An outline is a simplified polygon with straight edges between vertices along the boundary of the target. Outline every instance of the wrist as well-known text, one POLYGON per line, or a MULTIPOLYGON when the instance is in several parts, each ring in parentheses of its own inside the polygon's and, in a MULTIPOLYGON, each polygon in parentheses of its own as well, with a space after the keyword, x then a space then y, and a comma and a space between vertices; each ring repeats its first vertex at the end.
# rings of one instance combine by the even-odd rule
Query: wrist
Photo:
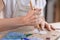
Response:
POLYGON ((14 19, 17 21, 15 21, 18 27, 19 26, 24 26, 25 25, 24 20, 25 22, 24 17, 18 17, 14 19))

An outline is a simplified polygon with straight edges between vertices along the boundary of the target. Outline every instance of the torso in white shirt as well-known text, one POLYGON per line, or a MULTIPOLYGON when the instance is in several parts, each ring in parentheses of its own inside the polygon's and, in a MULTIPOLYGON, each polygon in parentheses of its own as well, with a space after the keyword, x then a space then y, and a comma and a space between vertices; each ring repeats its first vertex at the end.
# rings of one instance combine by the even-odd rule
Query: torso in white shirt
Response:
MULTIPOLYGON (((26 15, 30 8, 30 0, 16 0, 15 8, 16 8, 15 12, 14 17, 21 16, 22 16, 26 15)), ((42 9, 41 12, 41 16, 44 16, 44 11, 43 13, 44 9, 45 5, 46 5, 46 1, 45 0, 41 0, 40 3, 36 3, 39 5, 35 5, 35 0, 31 0, 33 6, 37 6, 40 10, 40 7, 42 9)), ((37 2, 38 2, 38 1, 37 0, 37 2)))
MULTIPOLYGON (((30 0, 13 0, 14 4, 13 9, 13 17, 19 17, 17 16, 21 17, 19 16, 25 16, 29 10, 30 8, 30 0)), ((43 10, 46 3, 46 1, 45 0, 41 0, 40 5, 42 10, 41 14, 43 17, 43 10)), ((25 31, 26 30, 26 32, 29 28, 31 31, 33 27, 29 26, 31 27, 26 26, 28 27, 23 27, 18 29, 20 30, 21 28, 21 31, 25 31), (25 30, 23 30, 24 28, 25 30), (27 29, 25 29, 25 28, 26 28, 27 29)), ((35 0, 33 0, 32 3, 33 7, 34 5, 35 1, 34 3, 35 0)), ((5 5, 7 2, 6 1, 8 0, 5 0, 5 5)), ((9 12, 8 9, 7 12, 9 12)), ((8 16, 8 15, 7 14, 7 16, 8 16)))

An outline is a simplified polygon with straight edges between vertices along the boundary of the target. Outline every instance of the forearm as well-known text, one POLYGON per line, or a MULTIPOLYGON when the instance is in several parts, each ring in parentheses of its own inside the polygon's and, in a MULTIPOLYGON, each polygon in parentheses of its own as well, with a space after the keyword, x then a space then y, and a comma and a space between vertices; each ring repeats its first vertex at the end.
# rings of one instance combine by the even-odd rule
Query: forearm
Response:
POLYGON ((0 31, 3 31, 13 29, 17 28, 24 25, 23 22, 23 17, 19 17, 21 18, 14 18, 4 19, 0 19, 0 31))

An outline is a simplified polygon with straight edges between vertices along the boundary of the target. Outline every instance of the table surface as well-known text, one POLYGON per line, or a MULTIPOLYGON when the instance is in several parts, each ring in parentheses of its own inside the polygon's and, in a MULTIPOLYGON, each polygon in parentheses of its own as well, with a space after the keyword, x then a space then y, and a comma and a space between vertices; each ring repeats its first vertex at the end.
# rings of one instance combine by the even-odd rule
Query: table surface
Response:
MULTIPOLYGON (((31 36, 29 37, 33 37, 34 36, 43 38, 45 40, 46 38, 46 37, 50 37, 52 39, 50 40, 55 40, 56 38, 60 36, 60 31, 59 33, 60 29, 59 31, 52 31, 47 33, 49 34, 42 35, 38 34, 34 34, 31 36), (57 36, 52 36, 55 34, 57 36), (48 35, 49 35, 50 36, 48 36, 48 35)), ((51 23, 51 25, 52 25, 56 28, 60 28, 59 25, 60 27, 60 23, 51 23)), ((0 34, 0 38, 1 38, 9 32, 11 31, 5 31, 0 34)), ((16 31, 14 32, 18 32, 20 31, 16 31)), ((15 30, 16 30, 16 29, 15 28, 15 30)), ((18 30, 19 30, 19 29, 18 28, 18 30)), ((32 32, 32 31, 31 30, 31 32, 32 32)))

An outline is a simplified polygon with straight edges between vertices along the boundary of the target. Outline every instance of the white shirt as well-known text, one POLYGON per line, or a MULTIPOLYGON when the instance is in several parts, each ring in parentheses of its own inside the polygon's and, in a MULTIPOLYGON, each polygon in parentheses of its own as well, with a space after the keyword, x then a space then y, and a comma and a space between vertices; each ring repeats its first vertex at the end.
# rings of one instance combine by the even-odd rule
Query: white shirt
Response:
MULTIPOLYGON (((6 7, 4 14, 7 14, 5 15, 8 19, 9 17, 10 19, 11 15, 14 17, 19 17, 17 16, 21 17, 19 16, 25 16, 30 8, 30 7, 29 3, 30 5, 30 0, 4 0, 6 7), (12 14, 13 13, 13 16, 12 14)), ((34 8, 34 6, 39 8, 40 9, 41 7, 42 11, 41 14, 43 17, 43 11, 46 4, 46 1, 45 0, 37 1, 37 4, 39 5, 35 5, 35 0, 33 0, 31 1, 33 6, 34 8)), ((25 31, 32 30, 34 27, 29 26, 31 27, 26 26, 28 27, 22 27, 16 30, 19 31, 25 31)))
MULTIPOLYGON (((4 13, 7 18, 10 18, 11 16, 12 15, 12 17, 23 16, 26 15, 27 12, 28 12, 28 10, 30 9, 30 5, 29 4, 30 4, 30 0, 3 0, 5 4, 5 12, 4 13), (13 15, 12 14, 13 14, 13 15)), ((35 7, 35 8, 43 9, 41 10, 41 15, 44 16, 44 8, 46 4, 46 0, 37 0, 37 2, 35 3, 36 0, 31 0, 32 4, 33 7, 35 7), (35 5, 37 3, 37 5, 35 5)), ((0 13, 0 15, 2 19, 5 16, 2 14, 3 12, 0 13)))
MULTIPOLYGON (((18 16, 22 16, 26 15, 26 14, 30 8, 30 4, 29 6, 30 2, 30 0, 16 0, 16 3, 15 8, 16 8, 15 12, 14 17, 18 16), (19 13, 20 13, 20 14, 19 15, 19 13)), ((32 4, 33 7, 37 8, 42 9, 41 12, 41 16, 44 16, 44 10, 46 3, 46 1, 44 0, 37 0, 37 4, 36 6, 35 0, 31 0, 32 4)))

